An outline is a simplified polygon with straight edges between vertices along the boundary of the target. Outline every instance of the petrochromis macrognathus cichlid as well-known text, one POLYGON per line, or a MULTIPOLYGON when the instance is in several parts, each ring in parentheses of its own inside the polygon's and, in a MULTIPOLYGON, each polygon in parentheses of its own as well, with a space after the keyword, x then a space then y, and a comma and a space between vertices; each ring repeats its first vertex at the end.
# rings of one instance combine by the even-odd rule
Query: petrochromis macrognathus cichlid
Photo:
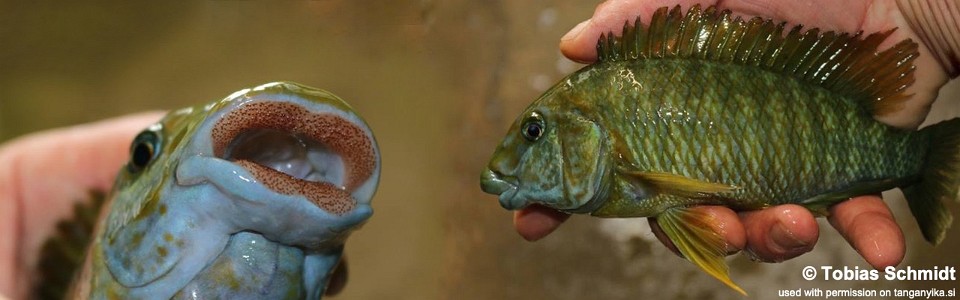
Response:
POLYGON ((683 15, 679 7, 658 9, 648 23, 626 24, 621 35, 602 35, 597 46, 599 60, 560 80, 518 116, 481 175, 481 189, 498 197, 503 208, 517 210, 535 203, 563 211, 602 217, 653 217, 683 256, 739 293, 746 293, 729 278, 723 239, 711 229, 709 216, 688 208, 699 205, 721 205, 742 211, 789 203, 801 205, 820 217, 828 213, 828 206, 855 196, 901 187, 926 240, 939 244, 953 217, 941 201, 956 201, 960 175, 960 119, 953 119, 915 131, 893 128, 873 119, 898 110, 909 96, 902 91, 914 82, 912 61, 918 56, 917 44, 907 39, 878 54, 877 46, 894 30, 866 35, 808 30, 758 18, 747 20, 731 17, 731 12, 693 6, 683 15))
POLYGON ((340 261, 346 238, 372 215, 371 200, 379 182, 380 154, 372 132, 364 120, 345 102, 329 92, 289 82, 277 82, 244 89, 213 103, 173 111, 133 139, 128 164, 119 172, 113 189, 107 196, 82 265, 67 296, 80 299, 236 299, 320 299, 334 268, 340 261))

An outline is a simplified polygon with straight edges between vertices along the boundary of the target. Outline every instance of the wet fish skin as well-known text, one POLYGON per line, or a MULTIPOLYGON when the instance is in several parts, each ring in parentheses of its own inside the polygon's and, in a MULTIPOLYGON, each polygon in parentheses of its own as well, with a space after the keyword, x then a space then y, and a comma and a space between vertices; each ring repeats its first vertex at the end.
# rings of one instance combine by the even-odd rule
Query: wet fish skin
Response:
POLYGON ((598 216, 633 217, 654 216, 669 207, 708 204, 747 210, 788 203, 799 203, 825 192, 843 190, 858 183, 889 178, 909 183, 919 171, 929 146, 929 135, 923 132, 910 132, 886 126, 865 115, 858 105, 818 86, 783 75, 741 66, 686 60, 640 60, 591 65, 563 79, 523 112, 492 159, 488 174, 505 174, 524 183, 537 183, 536 188, 557 184, 534 191, 521 188, 509 198, 500 193, 503 207, 517 209, 534 202, 577 213, 602 198, 605 204, 586 211, 598 216), (721 197, 688 197, 659 193, 649 187, 638 191, 634 178, 619 174, 638 171, 668 173, 704 181, 721 183, 734 187, 721 197), (543 137, 534 143, 522 139, 521 126, 535 114, 540 115, 547 127, 543 137))
POLYGON ((697 4, 682 15, 679 7, 658 9, 648 24, 625 25, 622 36, 604 35, 598 43, 599 60, 566 77, 526 108, 512 125, 481 176, 481 190, 498 196, 502 207, 515 210, 535 203, 570 213, 582 213, 600 217, 653 217, 686 258, 739 293, 746 293, 727 276, 724 240, 712 230, 710 216, 688 208, 700 205, 722 205, 737 210, 753 210, 786 203, 796 203, 821 216, 826 214, 829 206, 852 197, 902 187, 925 238, 936 245, 953 221, 941 200, 956 200, 960 177, 960 119, 949 120, 915 132, 889 127, 872 118, 898 110, 908 97, 902 92, 914 81, 912 60, 918 56, 917 45, 908 39, 879 54, 875 49, 892 31, 866 35, 801 30, 798 25, 784 35, 785 24, 757 18, 745 21, 712 7, 702 11, 697 4))
POLYGON ((289 82, 277 82, 239 91, 219 101, 172 112, 136 137, 132 143, 130 162, 120 172, 99 219, 82 268, 73 283, 69 297, 75 299, 141 298, 145 299, 202 298, 258 299, 264 298, 316 299, 321 297, 330 274, 340 261, 345 239, 372 215, 370 201, 376 189, 380 169, 379 150, 369 127, 346 102, 328 92, 289 82))
MULTIPOLYGON (((692 197, 657 192, 652 189, 641 192, 652 196, 638 201, 636 185, 632 176, 614 176, 607 204, 591 213, 598 216, 653 216, 669 207, 706 204, 725 205, 738 210, 752 210, 774 205, 803 202, 820 194, 849 189, 858 184, 886 179, 903 184, 916 180, 930 144, 928 133, 901 130, 884 125, 866 116, 858 105, 820 87, 787 76, 746 67, 691 61, 648 60, 641 63, 629 62, 600 65, 584 73, 587 77, 579 85, 567 80, 563 89, 571 94, 563 99, 533 106, 557 104, 551 111, 577 111, 600 124, 607 139, 603 148, 613 150, 598 158, 609 169, 615 168, 627 172, 661 172, 732 186, 731 191, 720 196, 692 197), (610 91, 596 93, 597 87, 610 91)), ((584 174, 569 173, 575 178, 584 174)))

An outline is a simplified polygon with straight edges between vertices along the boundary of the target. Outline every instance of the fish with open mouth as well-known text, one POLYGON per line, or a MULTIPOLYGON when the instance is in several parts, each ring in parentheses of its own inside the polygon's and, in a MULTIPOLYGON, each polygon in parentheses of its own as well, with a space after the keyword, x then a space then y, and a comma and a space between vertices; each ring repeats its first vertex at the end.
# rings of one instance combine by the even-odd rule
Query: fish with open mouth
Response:
POLYGON ((289 82, 276 82, 242 90, 210 104, 173 111, 134 137, 127 165, 121 170, 105 203, 79 273, 75 276, 68 297, 79 299, 200 299, 321 298, 334 267, 339 263, 346 238, 372 215, 371 200, 379 183, 380 155, 372 130, 346 102, 329 92, 289 82))
POLYGON ((878 54, 877 47, 893 30, 866 35, 806 30, 797 25, 785 33, 785 24, 759 18, 744 20, 712 6, 702 11, 698 4, 682 14, 679 7, 658 9, 647 24, 626 24, 621 35, 604 34, 597 45, 599 60, 560 80, 523 111, 514 122, 481 176, 481 190, 498 196, 502 207, 516 211, 534 203, 570 213, 581 213, 599 217, 653 217, 683 256, 739 293, 746 293, 730 280, 725 262, 725 242, 711 227, 710 215, 689 208, 699 205, 723 205, 742 212, 787 203, 799 204, 819 216, 827 215, 829 206, 853 197, 901 187, 925 238, 933 244, 940 243, 953 218, 941 201, 956 201, 960 180, 960 119, 949 120, 915 131, 899 129, 878 122, 873 117, 897 111, 908 96, 903 91, 914 82, 912 61, 918 56, 917 44, 907 39, 878 54))

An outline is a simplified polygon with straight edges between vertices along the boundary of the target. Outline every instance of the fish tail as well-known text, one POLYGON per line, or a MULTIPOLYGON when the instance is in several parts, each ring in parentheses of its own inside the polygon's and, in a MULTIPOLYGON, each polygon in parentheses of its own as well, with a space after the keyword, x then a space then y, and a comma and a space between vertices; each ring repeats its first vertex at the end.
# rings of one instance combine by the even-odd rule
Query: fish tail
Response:
POLYGON ((943 239, 947 230, 952 224, 953 216, 942 201, 957 201, 960 184, 960 117, 922 128, 921 133, 927 135, 930 140, 930 147, 927 157, 920 174, 921 179, 918 183, 903 190, 911 211, 918 223, 924 237, 927 241, 935 245, 940 243, 943 239))

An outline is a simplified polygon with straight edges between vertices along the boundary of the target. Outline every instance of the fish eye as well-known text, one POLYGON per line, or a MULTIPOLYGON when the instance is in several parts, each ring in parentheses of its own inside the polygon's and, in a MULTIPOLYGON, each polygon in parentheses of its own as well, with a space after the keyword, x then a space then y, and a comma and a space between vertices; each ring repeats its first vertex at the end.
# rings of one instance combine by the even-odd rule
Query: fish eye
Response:
POLYGON ((160 138, 158 134, 153 130, 148 129, 142 132, 135 137, 130 148, 130 160, 128 164, 128 169, 132 172, 138 172, 144 168, 155 159, 158 153, 160 138))
POLYGON ((523 125, 521 131, 524 138, 532 142, 537 140, 543 135, 545 127, 542 119, 538 114, 534 113, 531 117, 526 120, 523 125))

